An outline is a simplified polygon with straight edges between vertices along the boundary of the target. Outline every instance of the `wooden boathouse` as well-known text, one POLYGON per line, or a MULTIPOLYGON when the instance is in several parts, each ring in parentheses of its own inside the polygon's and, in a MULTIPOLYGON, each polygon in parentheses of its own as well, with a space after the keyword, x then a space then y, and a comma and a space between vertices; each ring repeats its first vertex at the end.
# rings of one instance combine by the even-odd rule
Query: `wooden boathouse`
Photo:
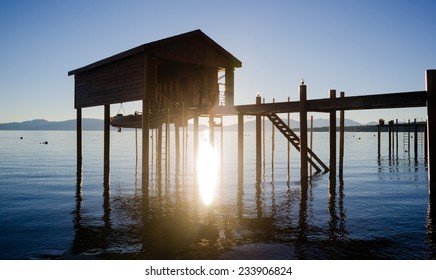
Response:
POLYGON ((243 159, 244 115, 256 116, 256 173, 260 177, 261 161, 261 116, 267 116, 274 125, 300 153, 301 178, 308 177, 308 163, 320 170, 330 171, 330 177, 336 176, 336 112, 340 111, 343 119, 343 112, 349 110, 381 109, 415 107, 427 107, 427 140, 429 191, 432 197, 436 197, 436 149, 430 145, 436 141, 436 70, 426 70, 426 90, 422 91, 379 94, 345 97, 344 92, 337 98, 335 89, 329 91, 330 98, 307 100, 307 87, 303 82, 300 86, 300 101, 272 103, 261 103, 260 96, 256 98, 256 104, 234 106, 234 70, 242 66, 241 62, 200 30, 190 32, 145 44, 69 72, 68 75, 75 75, 75 108, 77 112, 77 162, 78 174, 82 173, 82 108, 96 106, 104 106, 104 170, 105 181, 109 176, 109 158, 110 104, 142 100, 142 182, 143 194, 148 195, 149 173, 149 130, 160 126, 163 118, 177 127, 185 126, 188 119, 194 119, 194 158, 198 141, 198 117, 208 116, 211 125, 215 116, 230 115, 238 115, 238 179, 243 180, 243 159), (308 148, 307 129, 307 115, 309 111, 330 113, 330 158, 328 167, 308 148), (295 135, 289 127, 277 116, 281 113, 300 113, 300 136, 295 135), (219 90, 219 86, 224 86, 224 91, 219 90))
POLYGON ((188 119, 194 118, 198 131, 198 117, 206 115, 210 116, 233 113, 234 97, 234 69, 242 66, 241 62, 200 30, 190 32, 145 44, 72 71, 67 74, 75 76, 75 107, 77 111, 77 151, 78 173, 81 173, 82 157, 82 108, 96 106, 104 106, 104 176, 106 181, 109 175, 109 156, 110 104, 120 103, 132 101, 142 101, 142 180, 143 190, 147 191, 149 167, 149 129, 159 127, 165 119, 176 125, 176 127, 185 126, 188 119), (218 90, 220 85, 225 87, 223 91, 218 90))

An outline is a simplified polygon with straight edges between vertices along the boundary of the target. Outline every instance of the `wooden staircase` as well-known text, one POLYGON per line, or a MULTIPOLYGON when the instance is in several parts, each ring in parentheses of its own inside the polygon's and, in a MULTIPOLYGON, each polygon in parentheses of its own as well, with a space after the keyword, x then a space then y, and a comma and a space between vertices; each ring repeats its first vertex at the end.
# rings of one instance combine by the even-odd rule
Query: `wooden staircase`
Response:
MULTIPOLYGON (((300 139, 290 127, 275 113, 266 113, 265 116, 267 116, 272 123, 288 140, 300 153, 300 139)), ((325 172, 329 172, 329 169, 319 158, 309 147, 307 148, 308 154, 312 156, 308 158, 309 163, 320 173, 321 169, 317 164, 321 165, 325 172)))

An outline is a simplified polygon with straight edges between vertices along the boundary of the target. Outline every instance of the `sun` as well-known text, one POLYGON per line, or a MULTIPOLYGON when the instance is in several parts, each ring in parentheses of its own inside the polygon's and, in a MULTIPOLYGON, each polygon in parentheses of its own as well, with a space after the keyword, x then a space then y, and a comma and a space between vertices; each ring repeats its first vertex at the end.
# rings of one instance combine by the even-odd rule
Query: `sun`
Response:
POLYGON ((214 195, 217 182, 217 169, 218 163, 216 154, 207 137, 205 137, 204 140, 199 143, 199 146, 197 162, 197 175, 200 195, 204 204, 209 205, 212 203, 214 195))

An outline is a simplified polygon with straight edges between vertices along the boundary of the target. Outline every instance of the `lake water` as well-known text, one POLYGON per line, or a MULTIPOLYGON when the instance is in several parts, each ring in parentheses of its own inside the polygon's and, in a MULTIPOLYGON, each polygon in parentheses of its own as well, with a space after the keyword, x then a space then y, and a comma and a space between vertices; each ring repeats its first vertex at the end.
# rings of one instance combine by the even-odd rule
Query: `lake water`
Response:
MULTIPOLYGON (((283 137, 276 132, 274 159, 274 172, 272 172, 271 131, 266 136, 266 156, 263 182, 257 186, 255 179, 255 132, 245 132, 244 183, 238 186, 237 169, 237 132, 225 132, 223 138, 224 150, 212 204, 204 205, 194 184, 194 168, 192 164, 192 134, 187 142, 186 174, 175 176, 174 147, 170 148, 170 176, 159 179, 152 164, 148 201, 142 196, 140 165, 136 165, 135 131, 111 132, 111 151, 110 182, 106 186, 103 181, 103 132, 85 131, 83 137, 83 176, 78 180, 76 176, 75 131, 0 131, 0 259, 434 259, 436 242, 429 213, 427 167, 420 144, 417 158, 405 151, 401 132, 398 152, 389 157, 385 133, 380 159, 377 155, 377 137, 372 133, 346 133, 343 177, 329 182, 329 174, 317 174, 306 183, 299 181, 299 153, 291 148, 291 167, 289 181, 287 166, 287 145, 283 137)), ((328 133, 316 132, 314 136, 314 152, 328 164, 328 133)), ((215 139, 217 150, 221 147, 221 134, 216 133, 215 139)), ((170 143, 175 143, 173 134, 170 143)))

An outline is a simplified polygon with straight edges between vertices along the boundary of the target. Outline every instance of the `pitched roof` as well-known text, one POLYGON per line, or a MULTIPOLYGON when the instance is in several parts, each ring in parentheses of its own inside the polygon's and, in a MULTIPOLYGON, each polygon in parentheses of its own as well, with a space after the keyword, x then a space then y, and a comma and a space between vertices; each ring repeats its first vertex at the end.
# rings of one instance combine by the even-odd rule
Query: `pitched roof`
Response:
POLYGON ((203 64, 211 63, 215 66, 224 67, 228 66, 237 67, 241 67, 242 63, 235 57, 199 29, 193 31, 181 34, 163 39, 144 44, 139 46, 85 66, 68 72, 68 75, 73 75, 93 69, 135 54, 145 53, 155 55, 159 58, 161 58, 185 62, 189 62, 190 59, 199 58, 195 60, 203 64), (205 48, 213 51, 221 58, 219 63, 216 60, 210 59, 210 55, 205 48), (192 50, 186 51, 186 47, 192 43, 195 45, 195 41, 198 44, 191 49, 192 50), (186 46, 182 46, 184 42, 186 46), (223 64, 224 65, 215 65, 217 64, 223 64), (221 62, 225 60, 225 63, 221 62))

